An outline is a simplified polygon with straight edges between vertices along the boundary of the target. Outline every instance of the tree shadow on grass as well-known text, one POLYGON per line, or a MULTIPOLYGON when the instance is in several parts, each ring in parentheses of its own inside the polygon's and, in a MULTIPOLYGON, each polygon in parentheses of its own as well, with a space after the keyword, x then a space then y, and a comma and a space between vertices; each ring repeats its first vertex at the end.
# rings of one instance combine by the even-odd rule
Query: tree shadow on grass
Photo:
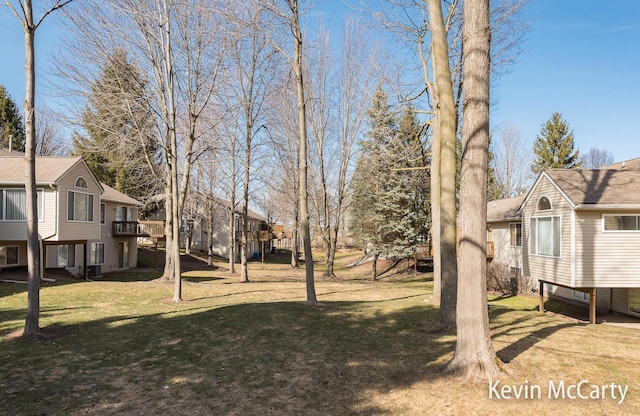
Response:
POLYGON ((366 302, 328 302, 313 308, 298 302, 273 303, 236 305, 206 310, 195 308, 183 314, 171 313, 140 316, 124 316, 60 326, 59 331, 65 335, 54 341, 30 343, 26 349, 25 341, 4 341, 0 344, 6 353, 0 359, 0 384, 13 389, 0 404, 0 413, 55 414, 89 413, 106 414, 300 414, 310 415, 344 414, 383 415, 385 410, 369 403, 366 396, 372 392, 386 392, 422 381, 441 378, 441 366, 434 364, 453 351, 453 337, 427 333, 422 328, 424 320, 435 318, 437 311, 429 305, 409 307, 389 313, 372 313, 366 302))

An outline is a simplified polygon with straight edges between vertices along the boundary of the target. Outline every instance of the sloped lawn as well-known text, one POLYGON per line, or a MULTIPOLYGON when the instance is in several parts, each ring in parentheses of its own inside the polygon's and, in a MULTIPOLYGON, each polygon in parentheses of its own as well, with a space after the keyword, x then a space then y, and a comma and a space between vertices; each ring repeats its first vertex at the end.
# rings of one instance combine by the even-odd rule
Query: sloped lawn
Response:
POLYGON ((489 383, 465 383, 442 376, 441 371, 455 349, 455 334, 429 333, 427 329, 439 311, 428 301, 432 286, 430 275, 402 275, 373 282, 351 274, 345 279, 319 279, 316 285, 320 306, 306 306, 303 270, 291 270, 285 264, 265 266, 252 262, 249 283, 238 283, 239 278, 221 268, 186 272, 183 303, 171 303, 172 286, 152 279, 158 275, 112 276, 100 281, 45 285, 41 292, 41 325, 46 327, 47 339, 27 342, 12 336, 23 327, 26 302, 26 285, 0 284, 0 415, 473 415, 626 415, 640 415, 640 334, 638 330, 601 325, 591 326, 565 315, 536 313, 537 298, 516 297, 489 301, 494 345, 499 357, 506 363, 501 385, 544 386, 542 399, 489 398, 489 383), (549 399, 546 395, 549 381, 575 383, 585 380, 598 385, 614 383, 630 386, 625 401, 620 404, 614 399, 549 399))

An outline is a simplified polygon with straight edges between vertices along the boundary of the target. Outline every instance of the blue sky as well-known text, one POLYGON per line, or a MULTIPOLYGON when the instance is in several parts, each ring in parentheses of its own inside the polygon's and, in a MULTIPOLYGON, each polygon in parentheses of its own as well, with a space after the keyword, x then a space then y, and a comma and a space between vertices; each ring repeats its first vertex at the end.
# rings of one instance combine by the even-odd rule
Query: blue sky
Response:
MULTIPOLYGON (((532 143, 544 122, 555 112, 560 112, 574 132, 577 147, 585 151, 594 146, 610 151, 618 161, 640 156, 640 134, 635 122, 640 113, 640 1, 632 0, 531 0, 525 11, 531 26, 518 62, 493 87, 492 125, 494 129, 506 124, 514 126, 532 143)), ((21 27, 5 6, 0 8, 0 83, 5 85, 20 108, 24 97, 24 47, 21 27)), ((59 47, 55 21, 44 22, 36 37, 38 73, 45 76, 50 54, 59 47)), ((346 11, 339 0, 327 0, 320 5, 330 13, 334 8, 340 15, 346 11)), ((48 91, 41 87, 38 92, 39 99, 52 103, 53 99, 47 96, 48 91)))

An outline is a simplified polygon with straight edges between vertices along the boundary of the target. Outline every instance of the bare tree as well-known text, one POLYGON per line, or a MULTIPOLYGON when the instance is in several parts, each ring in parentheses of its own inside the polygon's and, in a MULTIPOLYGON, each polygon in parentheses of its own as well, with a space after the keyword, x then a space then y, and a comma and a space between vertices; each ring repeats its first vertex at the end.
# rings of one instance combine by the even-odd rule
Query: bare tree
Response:
POLYGON ((276 46, 287 59, 295 75, 298 129, 298 156, 300 227, 304 250, 307 303, 313 304, 317 303, 315 288, 313 260, 309 219, 308 196, 308 132, 304 74, 303 51, 303 35, 301 29, 299 4, 298 0, 286 0, 286 7, 279 8, 276 0, 268 0, 267 4, 270 10, 282 19, 292 34, 293 46, 293 53, 287 53, 283 47, 276 46))
MULTIPOLYGON (((105 57, 117 49, 125 51, 134 65, 146 75, 147 105, 150 109, 164 164, 159 167, 156 160, 147 159, 165 190, 166 226, 166 259, 163 280, 174 282, 174 300, 178 302, 182 299, 180 264, 179 228, 193 165, 204 148, 193 146, 212 126, 200 121, 203 111, 215 100, 218 76, 226 45, 225 26, 220 23, 219 3, 206 0, 141 2, 126 0, 105 3, 79 2, 78 9, 67 15, 77 41, 69 43, 70 54, 65 58, 76 65, 69 72, 83 86, 96 70, 90 63, 95 61, 95 56, 105 57)), ((128 145, 138 145, 135 141, 128 145)))
POLYGON ((40 252, 38 232, 38 209, 36 189, 36 174, 35 170, 36 146, 35 95, 36 82, 35 67, 35 40, 36 30, 48 15, 70 3, 73 0, 57 0, 47 9, 43 13, 39 20, 34 21, 32 0, 17 1, 5 0, 5 4, 19 21, 24 30, 25 50, 25 73, 26 77, 25 90, 25 99, 23 108, 25 123, 25 162, 26 167, 25 178, 25 184, 27 219, 27 255, 28 277, 28 293, 27 310, 24 331, 24 337, 33 337, 39 335, 40 289, 40 252))
POLYGON ((41 107, 35 111, 39 115, 36 119, 36 154, 39 156, 63 156, 69 153, 68 145, 64 140, 60 132, 60 127, 57 116, 50 109, 41 107))
MULTIPOLYGON (((441 0, 428 0, 429 18, 432 42, 435 88, 432 88, 435 128, 432 137, 432 194, 440 192, 439 204, 432 205, 432 213, 439 208, 440 214, 439 222, 433 222, 439 229, 440 242, 436 242, 440 249, 440 271, 441 275, 440 316, 441 323, 448 328, 455 328, 456 314, 455 300, 457 289, 456 217, 456 191, 455 187, 456 169, 456 143, 457 117, 451 68, 450 68, 448 35, 442 15, 441 0), (439 164, 435 170, 439 174, 434 174, 434 165, 439 164)), ((454 1, 449 14, 456 8, 454 1)))
POLYGON ((236 112, 238 134, 243 137, 242 145, 244 149, 243 162, 243 190, 241 247, 241 272, 240 281, 249 282, 247 257, 248 231, 249 222, 248 217, 253 161, 258 144, 257 140, 265 124, 260 121, 264 118, 263 111, 265 101, 270 93, 272 82, 277 73, 278 55, 269 41, 264 35, 263 30, 271 26, 269 19, 273 19, 260 2, 249 1, 235 11, 236 29, 239 34, 234 47, 231 70, 233 108, 236 112))
POLYGON ((497 183, 503 198, 513 197, 525 192, 532 178, 530 167, 532 162, 532 150, 530 144, 526 142, 521 131, 511 125, 506 125, 500 129, 497 138, 492 140, 490 146, 493 151, 493 158, 490 163, 495 172, 497 183))
POLYGON ((447 373, 472 378, 489 379, 499 372, 490 334, 486 290, 486 197, 489 132, 490 84, 490 37, 489 0, 464 1, 463 51, 464 57, 464 123, 462 129, 463 146, 462 151, 460 201, 460 225, 459 272, 457 304, 457 338, 455 354, 445 369, 447 373))
POLYGON ((298 129, 298 123, 296 105, 296 95, 294 91, 294 81, 290 75, 280 80, 280 86, 275 90, 280 92, 271 97, 270 104, 269 132, 270 147, 273 151, 272 165, 270 167, 268 190, 278 197, 274 199, 278 204, 281 213, 286 217, 283 221, 292 234, 291 241, 291 268, 299 268, 299 246, 298 242, 299 216, 299 183, 298 164, 299 160, 297 135, 298 129))
POLYGON ((582 163, 581 169, 597 169, 603 166, 614 164, 615 160, 613 154, 605 149, 601 149, 592 147, 587 152, 580 155, 580 159, 582 163))

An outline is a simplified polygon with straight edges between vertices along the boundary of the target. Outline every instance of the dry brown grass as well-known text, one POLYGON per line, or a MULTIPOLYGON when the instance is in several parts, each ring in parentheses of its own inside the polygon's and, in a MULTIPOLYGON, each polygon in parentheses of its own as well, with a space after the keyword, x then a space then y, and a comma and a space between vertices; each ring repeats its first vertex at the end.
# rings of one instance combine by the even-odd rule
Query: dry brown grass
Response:
MULTIPOLYGON (((438 311, 429 301, 431 283, 429 274, 413 275, 402 265, 375 283, 368 280, 369 265, 347 269, 343 267, 360 254, 354 251, 341 256, 336 279, 317 278, 318 306, 305 305, 303 269, 292 270, 285 264, 250 263, 251 284, 238 283, 239 275, 230 275, 222 262, 215 268, 185 272, 184 303, 170 303, 172 286, 138 275, 107 276, 104 281, 54 285, 49 284, 42 288, 42 322, 55 336, 37 342, 12 339, 7 335, 22 327, 26 302, 25 286, 0 284, 0 415, 154 415, 177 414, 200 415, 550 415, 640 415, 640 331, 606 325, 587 326, 584 321, 555 313, 537 314, 535 298, 515 297, 490 301, 493 344, 499 357, 506 362, 502 383, 546 386, 551 381, 629 384, 629 391, 622 405, 613 400, 490 399, 488 382, 467 382, 442 376, 442 369, 454 352, 455 334, 427 332, 438 311)), ((548 303, 548 309, 559 310, 556 304, 548 303)))

